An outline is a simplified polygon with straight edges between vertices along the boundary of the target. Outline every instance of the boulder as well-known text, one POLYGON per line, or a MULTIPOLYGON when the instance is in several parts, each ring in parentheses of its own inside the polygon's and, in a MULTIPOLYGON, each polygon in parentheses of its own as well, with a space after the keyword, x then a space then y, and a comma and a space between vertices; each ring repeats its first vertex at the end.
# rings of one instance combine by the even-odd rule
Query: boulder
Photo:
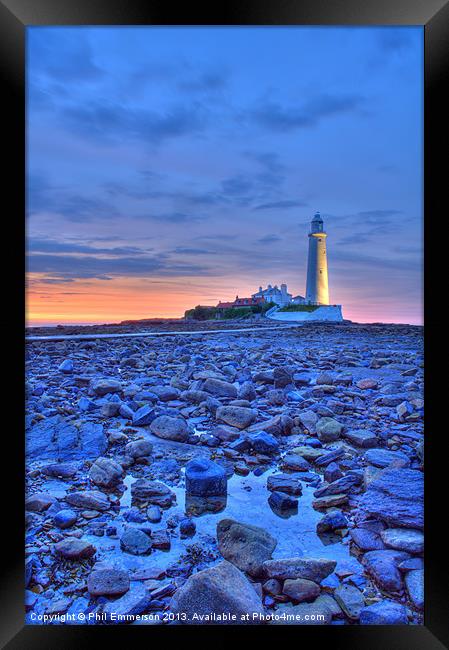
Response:
POLYGON ((269 434, 264 431, 259 431, 261 432, 251 434, 249 437, 249 440, 253 449, 258 453, 267 454, 273 454, 278 453, 279 449, 279 442, 273 435, 269 434))
POLYGON ((214 567, 200 571, 190 577, 176 592, 171 600, 170 607, 171 612, 175 614, 186 614, 186 620, 181 619, 181 623, 190 624, 236 624, 245 625, 259 622, 258 617, 262 617, 264 613, 261 598, 253 586, 239 569, 230 562, 224 561, 214 567), (233 620, 213 620, 212 614, 219 616, 225 614, 230 616, 233 620), (249 620, 245 619, 249 614, 249 620))
POLYGON ((149 536, 141 530, 128 526, 122 534, 120 541, 120 546, 122 550, 133 555, 143 555, 149 553, 152 546, 152 542, 149 536))
POLYGON ((92 387, 94 394, 101 397, 109 393, 117 393, 122 390, 122 386, 121 382, 112 378, 106 378, 102 379, 99 379, 93 382, 92 387))
POLYGON ((227 560, 231 562, 241 570, 252 576, 257 576, 261 574, 263 562, 271 558, 273 552, 277 544, 277 540, 262 528, 228 519, 222 519, 217 526, 217 532, 218 548, 223 557, 227 560))
POLYGON ((220 420, 231 426, 235 427, 239 429, 244 429, 254 422, 256 415, 255 411, 249 408, 236 406, 222 406, 217 408, 216 415, 217 420, 220 420))
POLYGON ((72 510, 68 509, 62 509, 57 512, 54 516, 53 521, 56 526, 61 529, 64 530, 72 526, 76 523, 78 518, 76 513, 72 510))
POLYGON ((172 490, 162 482, 145 479, 137 479, 131 486, 131 497, 132 503, 143 504, 151 504, 156 505, 162 508, 169 508, 176 499, 176 496, 172 490))
POLYGON ((56 554, 70 560, 79 560, 91 557, 95 554, 96 548, 90 543, 81 539, 72 537, 68 537, 54 545, 54 550, 56 554))
POLYGON ((132 418, 132 422, 133 426, 146 426, 151 424, 156 418, 156 416, 153 407, 149 405, 144 405, 134 412, 132 418))
POLYGON ((356 587, 350 584, 345 584, 345 583, 338 586, 335 590, 333 595, 336 601, 350 620, 355 621, 359 619, 362 610, 365 604, 365 600, 361 591, 356 587))
POLYGON ((111 504, 105 494, 97 490, 88 490, 86 491, 81 491, 68 493, 65 498, 66 502, 73 506, 84 509, 91 510, 105 511, 109 509, 111 504))
POLYGON ((418 470, 392 468, 380 471, 376 477, 371 480, 366 491, 362 496, 359 503, 359 507, 366 512, 384 521, 391 526, 410 528, 423 529, 424 523, 423 503, 424 489, 423 473, 418 470))
POLYGON ((125 446, 125 454, 131 458, 134 459, 150 456, 152 452, 153 446, 148 440, 140 439, 139 440, 133 441, 129 443, 125 446))
POLYGON ((123 475, 123 467, 108 457, 99 457, 92 465, 89 471, 89 477, 93 483, 100 487, 107 488, 113 488, 121 482, 123 475))
POLYGON ((407 611, 404 605, 391 601, 384 600, 363 608, 360 613, 359 621, 361 625, 404 625, 408 624, 407 611))
POLYGON ((343 425, 333 418, 329 417, 322 417, 317 421, 316 426, 316 432, 318 437, 321 442, 332 442, 338 440, 341 434, 343 429, 343 425))
POLYGON ((405 576, 405 582, 407 591, 409 595, 410 599, 417 608, 421 610, 424 609, 424 570, 422 569, 408 571, 405 576))
POLYGON ((101 568, 97 569, 94 569, 90 574, 87 581, 87 589, 91 596, 118 596, 127 592, 130 587, 130 582, 128 572, 122 569, 108 568, 101 568))
POLYGON ((320 586, 316 583, 307 579, 298 578, 296 579, 289 579, 285 580, 282 592, 294 601, 299 602, 314 600, 320 593, 320 586))
POLYGON ((210 377, 205 380, 203 386, 203 390, 217 397, 227 397, 236 398, 238 394, 237 389, 232 383, 215 378, 210 377))
POLYGON ((269 560, 265 561, 263 566, 266 577, 282 580, 302 578, 319 583, 333 572, 336 566, 336 561, 327 559, 315 558, 294 557, 288 558, 269 560))
POLYGON ((344 528, 348 526, 348 522, 344 514, 340 511, 334 511, 336 512, 331 512, 323 516, 321 520, 317 524, 316 530, 318 534, 328 533, 337 529, 344 528))
POLYGON ((32 495, 26 498, 25 503, 25 510, 32 512, 43 512, 49 508, 52 504, 56 503, 56 498, 47 493, 43 492, 39 492, 32 495))
POLYGON ((386 546, 398 550, 414 554, 421 554, 424 550, 424 535, 422 531, 414 529, 393 528, 382 531, 381 535, 382 539, 386 546))
POLYGON ((298 505, 298 500, 291 496, 279 491, 272 491, 268 499, 268 502, 272 510, 277 514, 287 513, 289 511, 297 511, 298 505))
POLYGON ((364 453, 364 459, 371 465, 381 468, 386 468, 394 462, 400 461, 405 468, 411 463, 406 454, 399 451, 394 451, 378 448, 380 449, 370 449, 364 453))
POLYGON ((365 553, 362 561, 368 571, 382 588, 390 592, 400 592, 402 588, 402 577, 398 568, 398 564, 409 557, 407 553, 391 550, 375 550, 365 553))
POLYGON ((206 459, 194 459, 187 464, 185 469, 186 493, 192 496, 202 497, 213 496, 223 496, 227 494, 227 480, 225 470, 218 464, 206 459))
POLYGON ((299 480, 287 474, 274 474, 269 476, 267 482, 267 489, 270 491, 275 491, 284 492, 291 495, 302 495, 302 488, 301 484, 299 480))
POLYGON ((151 431, 159 438, 183 442, 188 438, 188 430, 187 425, 184 419, 179 417, 173 417, 165 415, 162 415, 153 420, 150 427, 151 431))
POLYGON ((246 381, 239 387, 237 395, 239 399, 244 399, 250 402, 257 398, 257 394, 254 387, 253 383, 250 381, 246 381))
POLYGON ((98 457, 105 453, 108 443, 101 424, 88 421, 75 423, 65 420, 61 415, 55 415, 47 418, 30 427, 26 432, 26 455, 34 461, 39 460, 63 461, 85 460, 98 457))
POLYGON ((369 448, 377 446, 378 442, 378 439, 375 433, 365 429, 358 429, 346 431, 341 435, 354 445, 363 448, 369 448))

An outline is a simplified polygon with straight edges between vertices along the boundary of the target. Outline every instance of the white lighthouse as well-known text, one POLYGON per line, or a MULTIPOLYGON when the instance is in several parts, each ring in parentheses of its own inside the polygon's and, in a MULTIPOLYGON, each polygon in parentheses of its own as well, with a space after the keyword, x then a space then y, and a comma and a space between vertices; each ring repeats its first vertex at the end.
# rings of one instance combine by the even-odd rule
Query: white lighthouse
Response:
POLYGON ((328 273, 327 262, 326 239, 327 235, 324 231, 323 219, 317 211, 312 220, 309 235, 309 244, 307 274, 306 293, 305 299, 307 303, 317 305, 329 305, 328 273))

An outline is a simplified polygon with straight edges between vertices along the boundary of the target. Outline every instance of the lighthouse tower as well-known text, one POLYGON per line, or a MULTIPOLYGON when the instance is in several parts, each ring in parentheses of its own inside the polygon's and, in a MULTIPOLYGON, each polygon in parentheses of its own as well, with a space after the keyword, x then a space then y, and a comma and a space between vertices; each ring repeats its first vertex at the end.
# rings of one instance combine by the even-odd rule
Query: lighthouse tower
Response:
POLYGON ((326 240, 327 235, 324 231, 323 219, 318 211, 314 216, 311 223, 311 228, 308 236, 309 242, 306 293, 305 299, 307 303, 318 305, 329 305, 328 272, 327 263, 326 240))

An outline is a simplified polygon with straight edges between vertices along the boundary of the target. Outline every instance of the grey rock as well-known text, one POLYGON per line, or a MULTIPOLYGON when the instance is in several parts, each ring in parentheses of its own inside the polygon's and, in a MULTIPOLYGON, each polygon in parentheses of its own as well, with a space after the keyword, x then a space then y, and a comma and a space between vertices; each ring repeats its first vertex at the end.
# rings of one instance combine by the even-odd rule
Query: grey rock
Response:
POLYGON ((204 382, 203 386, 203 390, 217 397, 227 397, 236 398, 238 394, 237 389, 232 383, 218 379, 214 378, 207 378, 204 382))
POLYGON ((413 570, 406 573, 405 578, 405 582, 407 591, 411 600, 416 607, 421 610, 424 609, 424 570, 413 570))
POLYGON ((156 416, 153 407, 149 405, 144 405, 136 411, 133 414, 132 422, 134 426, 146 426, 151 424, 156 418, 156 416))
POLYGON ((88 490, 86 491, 73 492, 66 495, 65 501, 71 505, 80 508, 91 510, 105 511, 109 509, 111 504, 106 496, 101 492, 97 490, 88 490))
POLYGON ((395 528, 397 529, 387 529, 381 532, 382 539, 387 546, 394 549, 403 551, 414 554, 419 554, 423 552, 424 548, 424 535, 422 531, 413 529, 395 528))
POLYGON ((363 608, 360 613, 359 621, 361 625, 405 625, 408 623, 407 612, 406 608, 401 604, 391 601, 384 600, 363 608))
POLYGON ((282 592, 294 601, 299 602, 314 600, 320 593, 320 588, 318 584, 310 580, 299 578, 295 579, 289 579, 285 580, 282 592))
POLYGON ((81 539, 72 537, 68 537, 54 545, 54 550, 56 554, 70 560, 74 560, 85 559, 93 556, 97 549, 90 543, 81 539))
POLYGON ((241 429, 245 429, 254 422, 256 415, 255 411, 249 408, 234 406, 220 406, 216 412, 216 418, 231 426, 241 429))
POLYGON ((93 483, 100 487, 107 488, 113 488, 121 482, 123 475, 123 467, 108 457, 99 457, 92 465, 89 471, 89 477, 93 483))
POLYGON ((226 495, 227 491, 227 482, 225 470, 218 464, 206 459, 194 459, 188 463, 185 470, 186 486, 186 491, 189 495, 201 497, 226 495))
POLYGON ((128 443, 125 447, 125 454, 131 458, 136 459, 150 456, 153 449, 153 445, 147 440, 141 439, 128 443))
POLYGON ((263 616, 263 608, 260 596, 242 572, 230 562, 224 561, 214 567, 201 571, 189 577, 187 581, 175 593, 170 604, 170 611, 175 614, 186 614, 187 620, 180 622, 188 624, 245 624, 257 623, 257 617, 263 616), (211 612, 217 614, 228 613, 235 616, 237 620, 229 621, 217 621, 200 619, 201 616, 208 616, 211 612), (244 620, 249 613, 249 621, 244 620))
POLYGON ((121 382, 112 378, 103 378, 105 379, 100 379, 93 382, 92 387, 93 392, 98 396, 103 396, 109 393, 117 393, 122 390, 122 386, 121 382))
POLYGON ((87 588, 89 593, 93 596, 100 596, 104 595, 111 596, 118 596, 127 592, 130 587, 130 582, 128 572, 122 569, 110 568, 104 568, 94 569, 90 574, 87 581, 87 588))
POLYGON ((350 620, 355 621, 359 619, 362 610, 365 604, 365 600, 361 591, 353 585, 347 584, 341 584, 334 592, 334 598, 350 620))
POLYGON ((409 557, 407 553, 391 550, 374 550, 366 553, 363 557, 362 563, 366 566, 367 570, 374 578, 383 589, 392 592, 399 592, 402 588, 402 577, 398 569, 398 564, 409 557))
POLYGON ((288 558, 269 560, 265 561, 263 565, 265 575, 270 578, 275 578, 281 580, 302 578, 319 583, 333 572, 336 566, 336 561, 327 559, 315 558, 294 557, 288 558))
POLYGON ((423 473, 417 470, 392 468, 380 471, 376 477, 370 482, 366 491, 360 500, 360 508, 368 513, 381 519, 392 526, 423 529, 424 523, 423 503, 424 489, 423 473))
POLYGON ((153 420, 150 429, 156 436, 161 438, 175 441, 184 442, 188 437, 188 430, 187 425, 184 419, 179 417, 173 417, 165 415, 162 415, 153 420))
POLYGON ((39 492, 29 496, 25 501, 25 510, 33 512, 43 512, 49 508, 52 504, 56 503, 56 499, 48 493, 43 492, 39 492))
POLYGON ((318 437, 321 442, 332 442, 338 440, 343 430, 343 425, 333 418, 329 417, 323 417, 318 420, 316 424, 316 432, 318 437))
POLYGON ((59 528, 64 530, 72 526, 76 523, 78 518, 76 513, 72 510, 68 509, 62 509, 55 514, 53 518, 54 524, 59 528))
POLYGON ((354 445, 363 448, 369 448, 377 446, 378 442, 378 439, 375 433, 365 429, 355 429, 353 430, 345 431, 342 435, 354 445))
POLYGON ((291 495, 302 495, 302 488, 301 484, 299 480, 287 474, 274 474, 269 476, 267 482, 267 489, 270 491, 275 491, 284 492, 291 495))
POLYGON ((364 453, 365 460, 370 464, 376 467, 385 468, 389 466, 393 462, 398 461, 402 461, 404 467, 408 466, 410 462, 407 456, 402 452, 383 449, 371 449, 364 453))
POLYGON ((122 550, 133 555, 143 555, 150 552, 152 545, 150 537, 142 531, 136 528, 127 527, 120 538, 120 546, 122 550))
POLYGON ((217 525, 217 532, 218 548, 223 557, 234 564, 241 570, 252 576, 257 576, 261 574, 263 562, 271 558, 273 552, 277 544, 277 540, 262 528, 228 519, 223 519, 217 525))

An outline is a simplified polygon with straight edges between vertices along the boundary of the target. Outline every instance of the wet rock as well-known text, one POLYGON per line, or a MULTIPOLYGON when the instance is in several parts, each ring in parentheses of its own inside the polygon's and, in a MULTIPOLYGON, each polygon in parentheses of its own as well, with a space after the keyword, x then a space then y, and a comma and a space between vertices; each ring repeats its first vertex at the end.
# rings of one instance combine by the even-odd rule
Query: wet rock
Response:
POLYGON ((153 531, 151 538, 152 546, 154 549, 167 550, 171 549, 171 542, 170 537, 168 533, 165 529, 162 529, 153 531))
POLYGON ((263 562, 270 558, 277 544, 277 540, 263 529, 249 524, 241 523, 231 519, 222 519, 217 526, 217 537, 219 550, 223 557, 250 575, 257 576, 261 574, 263 562))
POLYGON ((93 392, 98 396, 103 396, 109 393, 119 393, 122 389, 122 385, 120 381, 110 378, 103 378, 105 379, 100 379, 93 382, 92 387, 93 392))
POLYGON ((170 488, 161 482, 145 479, 137 479, 131 486, 131 496, 132 502, 140 504, 145 503, 149 503, 164 508, 170 507, 176 499, 175 494, 170 489, 170 488))
POLYGON ((73 492, 66 495, 65 501, 71 505, 80 508, 91 510, 105 511, 109 509, 111 504, 107 498, 102 492, 95 490, 88 490, 86 491, 73 492))
POLYGON ((293 383, 293 373, 291 369, 285 366, 283 367, 278 367, 274 368, 273 373, 273 377, 275 388, 279 389, 280 388, 284 388, 289 385, 293 383))
POLYGON ((378 388, 378 384, 377 380, 370 378, 365 378, 367 379, 362 379, 356 382, 356 385, 359 389, 364 390, 374 390, 378 388))
POLYGON ((320 593, 320 588, 318 584, 310 580, 298 578, 296 579, 287 579, 284 583, 282 592, 294 601, 299 602, 314 600, 320 593))
POLYGON ((249 381, 246 381, 239 387, 237 395, 239 399, 244 399, 250 402, 256 399, 257 395, 253 383, 249 381))
POLYGON ((406 573, 405 577, 405 581, 407 592, 411 600, 415 607, 421 610, 424 609, 424 572, 421 568, 421 570, 413 570, 406 573))
POLYGON ((238 394, 237 389, 232 383, 218 379, 214 378, 209 378, 204 381, 203 388, 204 391, 213 395, 217 397, 227 397, 236 398, 238 394))
POLYGON ((349 533, 353 541, 362 551, 382 550, 386 547, 380 536, 377 532, 368 529, 362 528, 354 528, 349 531, 349 533))
POLYGON ((76 513, 73 510, 67 509, 60 510, 54 515, 53 520, 54 524, 59 528, 64 530, 72 526, 76 523, 78 518, 76 513))
POLYGON ((130 587, 130 582, 128 572, 122 569, 110 568, 99 568, 93 570, 90 574, 87 581, 87 589, 91 596, 118 596, 127 592, 130 587))
POLYGON ((392 592, 399 592, 402 588, 402 577, 398 569, 398 564, 409 557, 408 554, 392 550, 375 550, 365 554, 363 558, 363 563, 369 572, 383 589, 392 592))
POLYGON ((90 543, 84 540, 73 537, 68 537, 54 545, 55 554, 71 560, 77 560, 92 557, 96 552, 96 548, 90 543))
POLYGON ((191 461, 187 464, 185 472, 186 482, 186 490, 187 494, 198 497, 217 496, 222 496, 227 494, 227 482, 225 470, 218 464, 206 459, 196 459, 191 461))
POLYGON ((152 522, 153 523, 157 523, 161 521, 162 515, 160 508, 156 505, 152 505, 147 508, 147 509, 146 513, 148 521, 152 522))
POLYGON ((89 477, 93 483, 100 487, 107 488, 112 488, 119 484, 122 480, 123 474, 123 468, 117 463, 109 458, 103 457, 99 457, 92 465, 89 471, 89 477))
POLYGON ((59 371, 64 373, 65 374, 69 374, 73 373, 74 369, 74 365, 72 360, 70 359, 65 359, 58 367, 59 371))
POLYGON ((289 471, 298 472, 307 472, 310 468, 310 464, 304 458, 299 455, 295 454, 288 454, 284 456, 281 462, 281 468, 289 471))
POLYGON ((277 513, 285 513, 291 511, 297 510, 298 506, 298 500, 282 492, 276 491, 272 491, 268 499, 268 502, 273 511, 277 513))
POLYGON ((133 555, 143 555, 150 552, 152 545, 150 537, 142 531, 137 528, 127 527, 120 537, 120 546, 122 550, 133 555))
POLYGON ((114 417, 119 414, 120 404, 118 403, 112 402, 108 402, 104 404, 103 404, 100 410, 100 414, 102 417, 109 418, 114 417))
POLYGON ((318 421, 318 417, 316 413, 310 410, 302 412, 297 416, 299 420, 303 426, 306 430, 313 434, 316 433, 316 425, 318 421))
POLYGON ((72 478, 77 473, 78 469, 77 464, 71 463, 53 463, 41 469, 42 473, 48 476, 62 478, 72 478))
POLYGON ((345 504, 348 500, 347 494, 337 494, 335 495, 330 495, 317 498, 312 503, 313 509, 320 510, 338 506, 345 504))
POLYGON ((196 530, 196 524, 191 518, 186 518, 181 521, 179 526, 181 539, 182 538, 194 537, 196 530))
POLYGON ((359 619, 362 610, 365 604, 365 600, 361 591, 354 586, 349 584, 341 584, 334 592, 334 597, 341 608, 351 621, 355 621, 359 619))
POLYGON ((309 603, 304 602, 294 606, 280 605, 274 613, 274 617, 270 624, 275 625, 330 625, 332 618, 332 614, 327 605, 321 602, 317 604, 318 598, 315 602, 309 603))
POLYGON ((265 398, 268 404, 275 406, 281 406, 285 404, 287 400, 287 398, 283 390, 278 389, 274 389, 266 392, 265 394, 265 398))
POLYGON ((340 511, 334 511, 336 512, 331 512, 323 516, 321 520, 317 524, 317 533, 321 534, 333 531, 337 529, 344 528, 348 527, 348 522, 344 514, 340 511))
POLYGON ((143 584, 133 584, 128 592, 119 598, 105 604, 102 611, 106 616, 106 621, 111 624, 116 624, 131 623, 134 617, 147 611, 151 601, 151 597, 143 584))
POLYGON ((378 439, 375 433, 365 429, 355 429, 353 430, 345 431, 342 435, 354 445, 358 447, 365 448, 369 448, 377 446, 378 442, 378 439))
POLYGON ((180 396, 181 399, 187 402, 195 404, 199 404, 205 401, 209 398, 209 394, 205 391, 199 390, 188 390, 182 392, 180 396))
POLYGON ((155 394, 161 402, 166 402, 179 399, 180 395, 180 391, 178 389, 171 386, 151 386, 151 392, 155 394))
POLYGON ((360 500, 361 509, 393 526, 423 529, 424 522, 423 511, 423 499, 424 487, 423 474, 417 470, 392 468, 383 470, 370 482, 366 491, 360 500))
POLYGON ((224 561, 213 567, 199 572, 189 577, 185 584, 176 591, 170 604, 170 611, 175 614, 186 614, 187 620, 182 622, 190 624, 249 624, 253 623, 253 616, 263 616, 263 608, 261 599, 252 585, 241 571, 230 562, 224 561), (209 620, 205 618, 212 613, 219 614, 228 613, 236 619, 231 621, 219 621, 209 620), (249 621, 244 620, 249 613, 249 621))
POLYGON ((257 453, 268 454, 273 454, 278 453, 279 449, 279 442, 273 435, 269 434, 264 431, 259 431, 261 432, 252 434, 248 438, 250 442, 252 447, 257 453))
POLYGON ((270 491, 275 491, 284 492, 291 495, 302 495, 302 488, 301 484, 299 480, 292 477, 287 474, 275 474, 268 477, 267 484, 267 489, 270 491))
POLYGON ((33 512, 43 512, 49 508, 52 504, 56 503, 56 499, 52 496, 44 492, 39 492, 41 493, 36 493, 28 497, 25 501, 25 510, 33 512))
POLYGON ((188 431, 186 421, 179 417, 174 417, 163 415, 156 418, 152 423, 150 427, 152 433, 161 438, 176 441, 184 442, 188 436, 188 431))
POLYGON ((128 443, 125 447, 125 454, 131 458, 134 459, 147 457, 151 455, 153 449, 153 445, 147 440, 141 439, 128 443))
POLYGON ((370 464, 376 467, 382 468, 386 468, 394 462, 399 461, 406 467, 411 463, 405 453, 397 451, 393 451, 385 449, 371 449, 364 453, 365 460, 370 464))
POLYGON ((39 460, 65 461, 82 460, 93 458, 103 455, 107 448, 107 441, 101 424, 92 422, 82 422, 77 426, 57 415, 45 419, 29 428, 26 432, 26 455, 34 461, 39 460))
POLYGON ((357 477, 348 474, 327 485, 323 486, 319 488, 314 492, 314 496, 319 497, 336 494, 341 494, 349 491, 356 485, 358 481, 357 477))
POLYGON ((406 608, 401 604, 391 601, 384 600, 363 608, 360 613, 360 625, 404 625, 408 623, 406 608))
POLYGON ((333 560, 298 557, 268 560, 263 563, 263 568, 266 576, 280 580, 303 578, 314 582, 319 583, 333 572, 336 566, 336 561, 333 560))
POLYGON ((414 554, 419 554, 423 552, 424 548, 424 535, 422 531, 413 529, 395 528, 397 529, 387 529, 381 532, 381 536, 384 543, 389 547, 398 550, 414 554))
POLYGON ((322 442, 332 442, 338 440, 341 434, 343 429, 343 425, 336 420, 330 417, 323 417, 318 420, 316 424, 316 430, 318 438, 322 442))
POLYGON ((343 458, 345 453, 343 448, 339 447, 339 448, 331 451, 322 453, 316 460, 315 464, 320 467, 324 467, 327 466, 336 460, 343 458))
POLYGON ((156 418, 156 416, 153 407, 149 405, 144 405, 133 413, 132 420, 133 426, 146 426, 151 424, 156 418))
POLYGON ((231 426, 241 429, 245 429, 255 420, 256 414, 253 410, 248 408, 235 406, 222 406, 216 410, 216 418, 231 426))

